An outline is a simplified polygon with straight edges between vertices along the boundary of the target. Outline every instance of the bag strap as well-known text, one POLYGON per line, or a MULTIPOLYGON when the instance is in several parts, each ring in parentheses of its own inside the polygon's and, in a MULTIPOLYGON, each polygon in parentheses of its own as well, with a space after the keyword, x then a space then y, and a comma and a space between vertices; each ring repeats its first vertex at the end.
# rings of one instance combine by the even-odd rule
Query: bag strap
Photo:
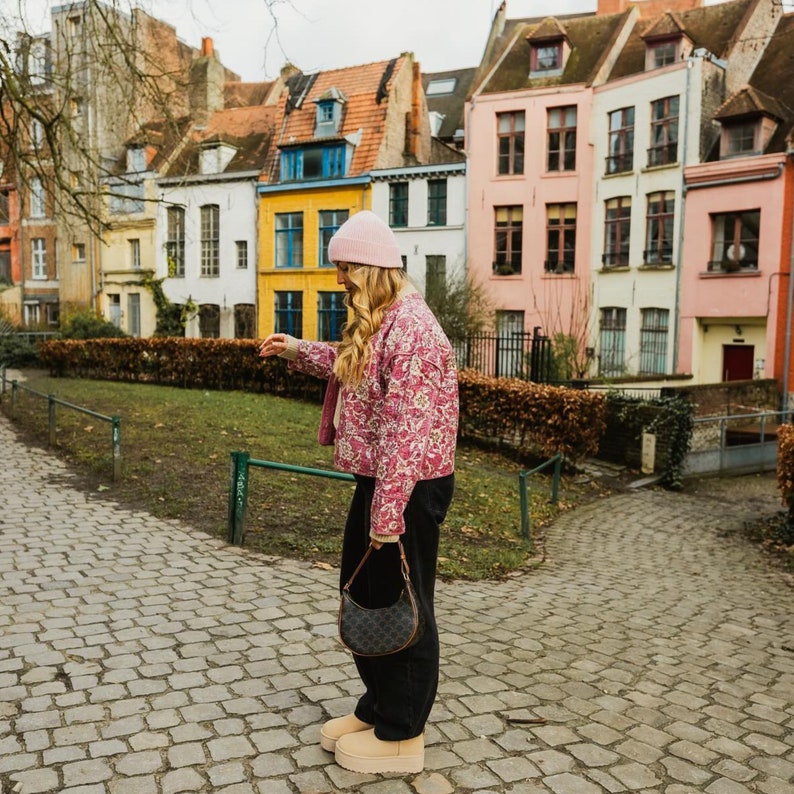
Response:
MULTIPOLYGON (((353 581, 361 570, 374 549, 373 545, 370 543, 360 562, 343 588, 344 591, 348 591, 353 581)), ((397 543, 400 556, 402 573, 406 582, 410 581, 410 570, 402 541, 398 538, 397 543)))

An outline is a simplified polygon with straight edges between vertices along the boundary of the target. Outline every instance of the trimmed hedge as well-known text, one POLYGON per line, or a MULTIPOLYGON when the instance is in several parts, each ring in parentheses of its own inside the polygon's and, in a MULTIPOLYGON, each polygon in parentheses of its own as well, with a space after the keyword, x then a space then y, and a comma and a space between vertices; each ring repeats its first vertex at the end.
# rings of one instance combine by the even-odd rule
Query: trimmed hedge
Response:
MULTIPOLYGON (((324 391, 324 382, 308 375, 288 370, 285 362, 277 357, 262 359, 258 356, 258 343, 252 340, 157 338, 127 339, 51 340, 41 346, 40 361, 55 376, 86 377, 96 379, 140 381, 181 387, 263 392, 320 401, 324 391)), ((605 397, 585 391, 537 384, 515 379, 491 379, 471 370, 459 372, 461 434, 505 442, 521 452, 551 456, 559 452, 570 461, 595 453, 605 426, 605 397)))

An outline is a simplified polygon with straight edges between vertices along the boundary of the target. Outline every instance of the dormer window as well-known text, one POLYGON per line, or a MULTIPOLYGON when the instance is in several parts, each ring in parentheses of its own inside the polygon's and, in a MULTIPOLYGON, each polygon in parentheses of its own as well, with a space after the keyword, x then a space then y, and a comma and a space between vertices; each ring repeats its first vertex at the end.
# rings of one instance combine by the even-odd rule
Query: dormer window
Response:
POLYGON ((531 76, 542 76, 559 75, 562 71, 563 67, 564 43, 562 39, 550 41, 539 43, 533 43, 532 47, 530 73, 531 76))
POLYGON ((203 147, 200 154, 200 174, 216 174, 224 171, 236 154, 236 149, 226 144, 219 144, 208 145, 203 147))
POLYGON ((143 147, 137 146, 131 146, 127 148, 127 154, 126 173, 139 173, 146 170, 146 151, 143 147))
POLYGON ((675 63, 680 59, 681 43, 680 37, 676 38, 650 41, 647 43, 646 58, 646 70, 650 70, 660 68, 675 63))
POLYGON ((455 89, 457 81, 453 76, 452 78, 443 78, 432 80, 428 83, 426 91, 427 96, 433 96, 448 95, 453 93, 455 89))
POLYGON ((338 135, 341 126, 342 114, 345 98, 343 94, 336 88, 330 88, 314 101, 316 105, 316 117, 314 137, 329 137, 338 135))
POLYGON ((721 157, 725 158, 751 155, 757 153, 758 148, 756 144, 757 132, 759 125, 758 120, 746 120, 724 126, 721 144, 721 157))

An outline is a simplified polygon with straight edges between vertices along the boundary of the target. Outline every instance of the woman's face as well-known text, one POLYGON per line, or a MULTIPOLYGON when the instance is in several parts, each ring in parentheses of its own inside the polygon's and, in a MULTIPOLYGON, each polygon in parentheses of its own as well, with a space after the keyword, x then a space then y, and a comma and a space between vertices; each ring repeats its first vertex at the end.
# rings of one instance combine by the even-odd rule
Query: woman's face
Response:
POLYGON ((341 262, 336 264, 337 272, 337 283, 344 286, 345 290, 349 293, 354 289, 354 284, 350 279, 348 274, 349 272, 349 263, 341 262))

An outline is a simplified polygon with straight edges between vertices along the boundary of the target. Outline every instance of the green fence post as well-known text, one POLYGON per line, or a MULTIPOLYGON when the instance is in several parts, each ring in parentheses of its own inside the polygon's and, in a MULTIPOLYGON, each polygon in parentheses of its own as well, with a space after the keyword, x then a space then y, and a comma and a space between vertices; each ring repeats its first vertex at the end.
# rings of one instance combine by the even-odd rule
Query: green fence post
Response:
POLYGON ((48 415, 49 437, 49 446, 56 446, 56 405, 53 394, 47 395, 48 405, 48 415))
POLYGON ((113 467, 113 482, 121 480, 121 464, 122 460, 121 455, 121 421, 119 416, 115 415, 111 417, 112 431, 112 445, 113 467))
POLYGON ((246 452, 232 452, 230 456, 231 470, 228 510, 228 533, 227 540, 234 545, 242 545, 243 542, 248 483, 248 469, 250 454, 246 452))
POLYGON ((529 472, 523 471, 519 473, 519 488, 522 536, 528 543, 530 552, 534 551, 534 547, 531 534, 528 489, 527 480, 529 472))

